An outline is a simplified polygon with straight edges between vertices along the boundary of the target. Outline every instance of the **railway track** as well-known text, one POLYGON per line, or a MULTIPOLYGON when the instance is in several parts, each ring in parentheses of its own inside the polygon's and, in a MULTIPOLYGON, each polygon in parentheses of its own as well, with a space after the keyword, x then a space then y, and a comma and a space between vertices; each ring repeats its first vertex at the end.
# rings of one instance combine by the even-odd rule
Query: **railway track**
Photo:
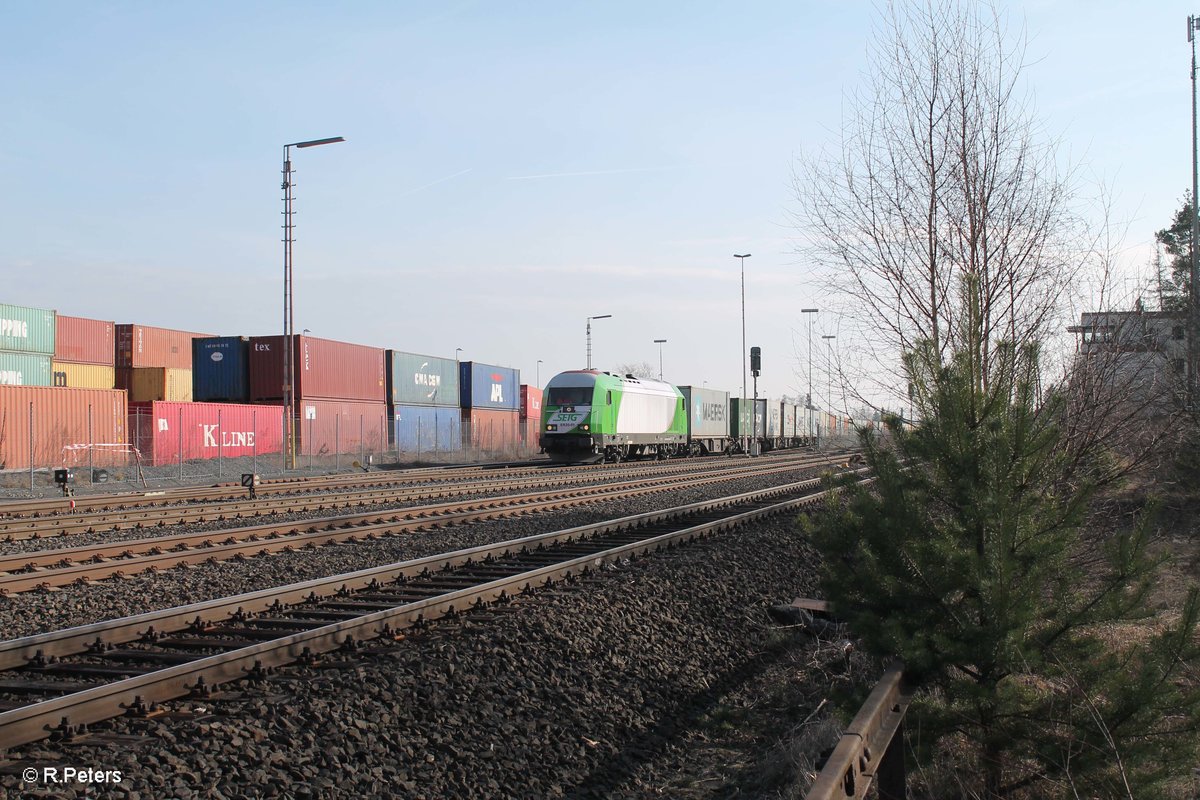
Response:
POLYGON ((136 540, 118 541, 0 556, 0 595, 65 586, 73 583, 125 577, 149 570, 159 570, 382 537, 522 515, 647 494, 719 484, 730 479, 776 475, 814 466, 808 459, 735 461, 720 469, 700 473, 637 476, 604 484, 570 487, 389 510, 321 518, 299 522, 277 522, 223 530, 186 533, 136 540))
MULTIPOLYGON (((444 468, 423 468, 395 471, 357 472, 323 476, 305 476, 265 479, 258 483, 256 494, 263 499, 342 491, 370 491, 378 488, 450 483, 489 476, 489 480, 512 480, 543 474, 569 474, 577 476, 607 476, 637 469, 668 468, 688 469, 728 459, 722 455, 670 462, 632 462, 622 465, 579 465, 566 467, 538 461, 524 466, 508 464, 444 468)), ((46 498, 34 500, 0 500, 0 525, 12 525, 15 521, 59 518, 78 519, 87 514, 100 514, 144 508, 162 508, 182 505, 245 500, 248 491, 237 482, 205 486, 185 487, 143 492, 126 492, 59 498, 46 498)), ((788 449, 768 458, 790 457, 798 454, 819 457, 811 451, 788 449)), ((818 456, 827 459, 836 457, 836 453, 825 452, 818 456)), ((0 526, 0 533, 13 529, 20 529, 0 526)))
POLYGON ((79 736, 90 723, 124 714, 155 715, 158 702, 185 696, 208 696, 216 686, 244 678, 259 679, 276 666, 293 662, 312 663, 327 652, 379 646, 403 637, 403 630, 491 604, 501 604, 564 580, 573 581, 613 562, 738 527, 744 523, 818 503, 824 495, 815 479, 758 491, 329 577, 0 643, 0 750, 49 737, 59 739, 79 736))

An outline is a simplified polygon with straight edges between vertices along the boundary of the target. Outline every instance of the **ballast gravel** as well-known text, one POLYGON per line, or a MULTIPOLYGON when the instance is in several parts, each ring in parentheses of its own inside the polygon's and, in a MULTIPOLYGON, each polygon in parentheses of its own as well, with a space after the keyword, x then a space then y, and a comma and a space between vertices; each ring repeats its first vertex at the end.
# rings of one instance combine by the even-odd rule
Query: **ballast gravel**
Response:
MULTIPOLYGON (((663 796, 645 782, 644 764, 655 762, 679 730, 771 658, 773 637, 781 635, 764 613, 768 605, 815 592, 813 556, 790 518, 780 517, 678 549, 628 562, 572 587, 552 590, 504 609, 438 624, 373 654, 331 655, 324 667, 286 667, 257 687, 232 687, 241 698, 168 704, 183 717, 158 721, 123 718, 101 726, 106 732, 139 738, 68 746, 30 745, 10 754, 22 766, 68 765, 121 772, 121 782, 53 789, 55 797, 226 797, 577 798, 663 796)), ((39 795, 46 787, 9 773, 0 778, 0 793, 39 795)))
POLYGON ((208 600, 396 562, 603 521, 609 519, 802 480, 812 474, 809 469, 763 477, 738 479, 711 486, 657 493, 620 501, 605 501, 570 510, 524 516, 435 530, 238 560, 203 563, 184 569, 173 569, 65 587, 51 592, 28 592, 0 598, 0 637, 10 639, 208 600))

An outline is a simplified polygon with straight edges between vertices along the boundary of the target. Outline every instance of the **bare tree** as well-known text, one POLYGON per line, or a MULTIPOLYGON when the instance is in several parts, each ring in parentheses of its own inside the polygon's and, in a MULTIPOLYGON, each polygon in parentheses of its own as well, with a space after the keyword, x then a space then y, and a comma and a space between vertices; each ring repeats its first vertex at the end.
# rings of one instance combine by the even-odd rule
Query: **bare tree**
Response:
POLYGON ((636 378, 652 378, 657 379, 658 375, 658 369, 648 362, 630 362, 617 365, 615 373, 622 376, 631 375, 636 378))
POLYGON ((943 0, 922 3, 891 3, 874 47, 868 88, 853 98, 839 156, 812 159, 800 165, 793 181, 801 205, 795 220, 805 235, 804 256, 826 269, 832 289, 852 298, 879 350, 892 355, 892 375, 899 371, 894 354, 914 351, 919 342, 930 342, 938 359, 955 349, 972 348, 985 386, 997 357, 995 343, 1004 340, 1019 346, 1043 339, 1061 319, 1064 297, 1087 262, 1089 250, 1073 207, 1072 173, 1060 171, 1053 143, 1039 140, 1029 106, 1020 93, 1024 54, 1024 37, 1011 37, 992 8, 943 0))

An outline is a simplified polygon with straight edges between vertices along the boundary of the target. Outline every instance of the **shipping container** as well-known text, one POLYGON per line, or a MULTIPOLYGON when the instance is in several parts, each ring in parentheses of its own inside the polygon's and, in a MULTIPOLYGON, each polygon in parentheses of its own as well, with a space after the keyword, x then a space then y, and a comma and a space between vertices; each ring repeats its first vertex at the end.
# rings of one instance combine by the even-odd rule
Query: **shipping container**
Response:
POLYGON ((476 362, 461 362, 459 378, 460 388, 460 403, 463 409, 473 408, 499 410, 519 411, 520 397, 519 393, 520 377, 519 370, 476 362))
POLYGON ((192 400, 192 370, 157 367, 144 367, 142 368, 119 368, 115 370, 116 388, 127 390, 130 403, 141 403, 157 401, 187 402, 192 400))
POLYGON ((174 402, 149 402, 129 404, 129 420, 127 428, 130 442, 138 448, 144 463, 152 465, 172 464, 184 460, 227 458, 280 453, 283 437, 282 407, 262 405, 174 402))
POLYGON ((526 385, 520 385, 520 411, 519 416, 521 420, 532 419, 540 421, 543 396, 543 390, 539 388, 526 385))
POLYGON ((192 370, 192 339, 210 337, 214 334, 188 332, 135 324, 117 324, 115 328, 116 339, 115 364, 117 368, 161 367, 192 370))
POLYGON ((30 353, 0 352, 0 385, 11 386, 31 386, 48 387, 53 385, 52 376, 52 358, 48 355, 30 353))
POLYGON ((688 413, 688 437, 706 439, 711 439, 728 437, 730 426, 730 405, 728 392, 692 386, 680 386, 688 413))
POLYGON ((497 455, 515 455, 516 450, 522 445, 521 426, 518 412, 514 410, 501 410, 478 408, 465 408, 461 410, 462 418, 462 430, 464 447, 497 455))
POLYGON ((396 447, 402 454, 432 454, 461 451, 462 445, 461 412, 457 407, 452 408, 431 406, 398 405, 394 407, 393 434, 396 447))
POLYGON ((192 399, 197 402, 246 402, 249 398, 249 337, 223 337, 199 338, 192 340, 193 384, 192 399))
POLYGON ((30 353, 51 356, 55 353, 56 316, 54 310, 25 307, 0 303, 0 351, 30 353))
POLYGON ((766 413, 765 418, 766 427, 758 429, 761 436, 765 430, 765 438, 776 439, 782 437, 782 428, 781 405, 779 401, 768 400, 764 401, 766 413))
POLYGON ((0 470, 27 469, 31 467, 56 467, 92 464, 98 466, 126 463, 126 394, 122 391, 112 390, 0 386, 0 470))
MULTIPOLYGON (((294 337, 294 373, 297 398, 373 401, 385 403, 387 394, 384 349, 299 335, 294 337)), ((254 401, 280 401, 283 397, 285 362, 283 348, 284 337, 280 336, 251 337, 249 345, 250 399, 254 401)))
POLYGON ((460 407, 459 379, 459 366, 457 360, 387 350, 385 357, 387 368, 388 403, 395 405, 460 407))
POLYGON ((731 434, 736 438, 755 435, 756 430, 761 435, 763 418, 765 410, 765 400, 760 399, 756 403, 751 399, 732 397, 730 401, 731 407, 731 434), (752 406, 757 413, 751 419, 751 410, 752 406))
POLYGON ((387 408, 385 402, 305 398, 297 404, 297 457, 333 455, 338 452, 352 454, 385 452, 388 448, 387 408))
POLYGON ((103 365, 87 363, 61 362, 56 360, 52 364, 52 385, 58 387, 108 389, 115 389, 115 369, 110 365, 103 365))
POLYGON ((115 363, 115 322, 60 315, 57 315, 54 351, 54 361, 59 362, 100 365, 113 367, 115 363))
POLYGON ((784 401, 782 405, 782 423, 781 436, 785 439, 794 439, 798 436, 796 423, 797 417, 797 407, 790 402, 784 401))

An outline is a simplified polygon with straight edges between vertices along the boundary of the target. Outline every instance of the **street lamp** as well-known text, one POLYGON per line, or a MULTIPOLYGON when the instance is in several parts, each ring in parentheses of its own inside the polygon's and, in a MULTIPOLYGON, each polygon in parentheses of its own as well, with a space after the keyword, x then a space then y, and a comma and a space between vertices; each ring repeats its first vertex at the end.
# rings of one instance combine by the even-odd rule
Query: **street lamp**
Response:
POLYGON ((284 144, 283 182, 281 187, 284 192, 284 307, 283 311, 284 343, 284 383, 283 387, 285 416, 285 436, 289 468, 295 469, 294 368, 293 341, 294 334, 293 263, 293 236, 294 224, 292 167, 290 157, 290 148, 295 147, 300 149, 329 144, 345 142, 341 136, 284 144))
POLYGON ((459 353, 463 352, 463 348, 459 347, 455 349, 456 358, 456 362, 460 361, 459 353))
POLYGON ((587 317, 586 340, 587 346, 586 350, 587 362, 587 369, 591 370, 592 366, 591 328, 591 321, 602 319, 611 318, 612 314, 606 314, 587 317))
POLYGON ((837 335, 823 335, 821 338, 828 341, 827 365, 827 405, 826 414, 832 413, 832 371, 833 367, 832 346, 832 340, 836 339, 837 335))
MULTIPOLYGON (((746 361, 747 357, 745 327, 745 294, 744 259, 753 255, 748 253, 746 254, 734 254, 734 257, 739 259, 741 266, 741 305, 742 339, 743 380, 741 391, 739 414, 742 418, 739 422, 739 428, 745 441, 745 388, 748 382, 746 361)), ((743 441, 743 451, 748 455, 748 442, 743 441)), ((750 420, 754 418, 752 412, 750 420)))
MULTIPOLYGON (((809 315, 808 346, 808 363, 807 367, 808 377, 808 395, 806 401, 806 409, 812 410, 812 373, 813 369, 812 354, 812 334, 814 315, 820 311, 816 308, 803 308, 800 313, 809 315)), ((812 426, 813 419, 811 413, 809 414, 810 430, 808 431, 810 438, 813 435, 812 426)))
POLYGON ((663 360, 662 345, 668 341, 665 339, 655 339, 654 342, 659 345, 660 358, 660 362, 659 381, 663 380, 663 360))
POLYGON ((539 359, 536 363, 535 370, 535 379, 536 387, 540 389, 540 366, 544 361, 539 359))

